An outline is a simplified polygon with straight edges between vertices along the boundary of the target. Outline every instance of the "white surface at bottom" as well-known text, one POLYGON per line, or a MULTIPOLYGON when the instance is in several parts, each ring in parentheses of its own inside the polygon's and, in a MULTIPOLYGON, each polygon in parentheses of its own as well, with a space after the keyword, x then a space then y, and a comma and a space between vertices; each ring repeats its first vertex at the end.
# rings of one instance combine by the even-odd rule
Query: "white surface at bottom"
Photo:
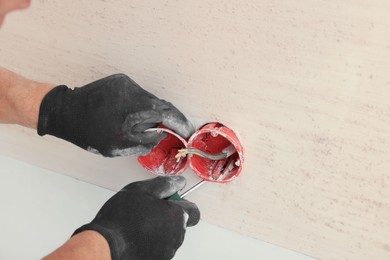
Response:
MULTIPOLYGON (((43 257, 66 241, 75 229, 91 220, 106 200, 114 194, 114 192, 36 167, 32 165, 6 157, 0 155, 0 204, 1 208, 0 221, 0 259, 37 259, 43 257)), ((257 240, 246 237, 214 226, 201 221, 196 227, 188 229, 184 243, 175 256, 175 260, 221 259, 225 260, 234 259, 313 259, 307 256, 257 240)))

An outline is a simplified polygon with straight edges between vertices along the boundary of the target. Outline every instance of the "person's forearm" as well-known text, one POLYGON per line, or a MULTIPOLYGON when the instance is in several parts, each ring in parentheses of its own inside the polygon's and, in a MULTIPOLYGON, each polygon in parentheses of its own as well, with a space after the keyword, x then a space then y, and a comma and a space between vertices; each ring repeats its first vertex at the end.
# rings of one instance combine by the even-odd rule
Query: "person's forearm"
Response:
POLYGON ((41 83, 27 79, 0 66, 0 123, 11 124, 16 124, 35 129, 37 128, 40 104, 43 98, 55 85, 47 83, 41 83))
POLYGON ((47 260, 69 259, 78 260, 107 260, 111 259, 110 250, 107 242, 104 237, 97 232, 93 231, 84 231, 74 236, 70 239, 62 246, 52 253, 44 258, 42 259, 47 260))

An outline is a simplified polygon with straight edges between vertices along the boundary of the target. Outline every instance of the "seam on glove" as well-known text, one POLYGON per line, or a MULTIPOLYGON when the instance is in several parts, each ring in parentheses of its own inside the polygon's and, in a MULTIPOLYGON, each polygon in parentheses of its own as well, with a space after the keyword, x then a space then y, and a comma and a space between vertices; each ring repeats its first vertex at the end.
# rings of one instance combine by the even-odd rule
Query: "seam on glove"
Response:
POLYGON ((48 125, 50 118, 55 118, 56 109, 56 105, 58 101, 58 100, 68 88, 68 87, 64 85, 61 85, 54 88, 47 93, 43 99, 40 106, 38 121, 37 131, 38 135, 42 136, 47 134, 48 132, 48 125))

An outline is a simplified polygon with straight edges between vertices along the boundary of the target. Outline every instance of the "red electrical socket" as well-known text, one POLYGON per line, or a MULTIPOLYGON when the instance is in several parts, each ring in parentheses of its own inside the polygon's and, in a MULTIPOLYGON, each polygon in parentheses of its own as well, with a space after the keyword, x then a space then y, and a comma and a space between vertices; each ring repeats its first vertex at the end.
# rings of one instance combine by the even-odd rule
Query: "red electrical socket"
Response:
MULTIPOLYGON (((167 176, 180 175, 190 166, 199 177, 206 181, 224 183, 229 182, 236 178, 241 173, 244 160, 243 149, 236 134, 232 130, 220 123, 210 123, 203 126, 191 136, 187 145, 186 140, 181 140, 172 134, 168 133, 166 138, 161 141, 148 155, 138 157, 138 160, 143 167, 154 174, 167 176), (187 148, 195 148, 209 154, 217 154, 219 153, 232 144, 236 150, 231 156, 217 161, 193 155, 188 155, 177 162, 175 156, 179 149, 187 148)), ((167 128, 163 126, 159 128, 167 128)))

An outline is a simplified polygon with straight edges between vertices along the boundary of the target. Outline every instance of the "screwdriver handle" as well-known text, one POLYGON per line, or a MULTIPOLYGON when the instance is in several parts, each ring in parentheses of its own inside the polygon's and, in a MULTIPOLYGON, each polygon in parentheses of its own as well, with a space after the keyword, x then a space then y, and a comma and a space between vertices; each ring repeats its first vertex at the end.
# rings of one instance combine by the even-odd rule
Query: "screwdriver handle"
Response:
POLYGON ((181 196, 176 192, 176 193, 167 198, 168 200, 173 201, 180 201, 181 200, 181 196))

